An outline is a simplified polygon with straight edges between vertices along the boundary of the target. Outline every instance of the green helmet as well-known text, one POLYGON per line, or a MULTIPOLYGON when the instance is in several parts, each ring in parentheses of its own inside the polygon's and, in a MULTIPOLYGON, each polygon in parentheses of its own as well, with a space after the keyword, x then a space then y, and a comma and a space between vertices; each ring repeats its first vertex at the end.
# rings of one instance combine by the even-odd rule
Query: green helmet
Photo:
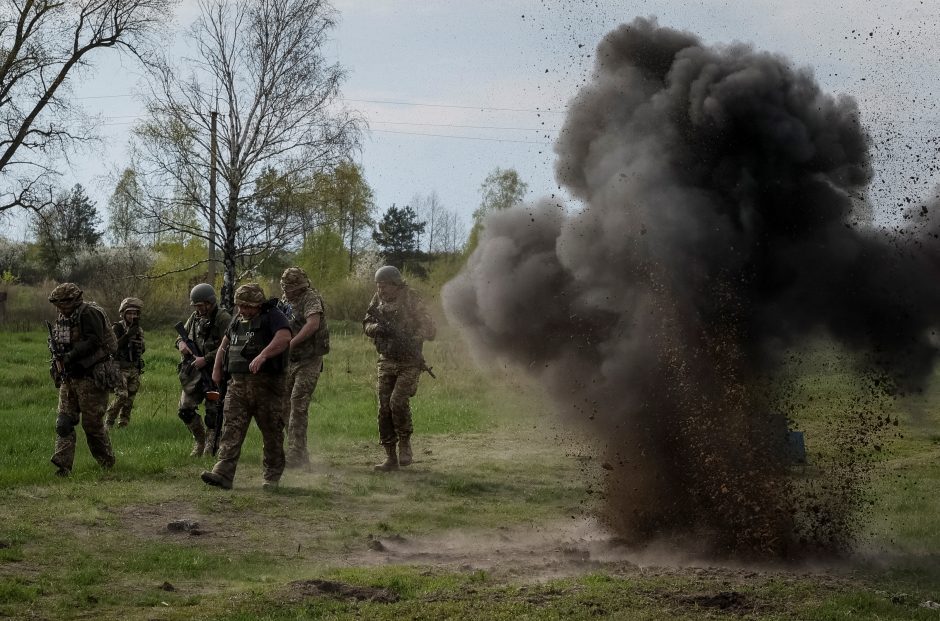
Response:
POLYGON ((132 297, 128 297, 123 300, 120 305, 119 310, 119 316, 123 316, 126 311, 131 309, 135 309, 141 312, 143 305, 142 299, 132 297))
POLYGON ((260 285, 256 283, 249 283, 239 287, 234 294, 234 301, 236 305, 253 306, 261 306, 266 300, 264 292, 260 285))
POLYGON ((50 294, 48 299, 50 303, 57 304, 63 303, 67 304, 81 301, 83 292, 76 284, 67 282, 59 285, 54 288, 50 294))
POLYGON ((191 304, 195 305, 196 303, 208 302, 212 304, 216 304, 216 293, 212 285, 205 283, 200 283, 193 287, 190 293, 191 304))
POLYGON ((389 283, 399 286, 403 286, 405 283, 401 273, 398 268, 390 265, 379 267, 375 274, 375 283, 389 283))

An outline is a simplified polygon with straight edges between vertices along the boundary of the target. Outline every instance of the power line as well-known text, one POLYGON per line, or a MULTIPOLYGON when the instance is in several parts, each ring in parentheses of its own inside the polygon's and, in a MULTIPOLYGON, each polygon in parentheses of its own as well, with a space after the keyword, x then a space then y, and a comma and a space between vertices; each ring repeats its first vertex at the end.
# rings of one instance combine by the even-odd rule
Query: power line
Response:
POLYGON ((511 143, 530 144, 546 146, 552 146, 550 142, 531 141, 493 138, 449 135, 424 133, 406 132, 390 130, 370 130, 374 132, 416 136, 421 136, 445 138, 484 141, 489 141, 511 143))

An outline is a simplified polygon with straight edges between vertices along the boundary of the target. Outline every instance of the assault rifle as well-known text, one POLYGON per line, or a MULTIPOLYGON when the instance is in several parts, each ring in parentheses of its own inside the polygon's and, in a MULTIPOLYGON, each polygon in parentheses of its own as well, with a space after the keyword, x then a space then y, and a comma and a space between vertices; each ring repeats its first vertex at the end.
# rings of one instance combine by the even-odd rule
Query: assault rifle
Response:
POLYGON ((48 340, 48 347, 52 357, 50 361, 50 375, 54 382, 55 387, 59 388, 63 380, 67 378, 64 361, 64 357, 66 353, 64 346, 57 341, 55 337, 52 325, 47 319, 45 323, 47 327, 49 335, 48 340))
MULTIPOLYGON (((217 387, 212 379, 212 370, 208 364, 200 368, 200 389, 205 395, 206 400, 214 402, 220 400, 223 392, 217 387)), ((180 338, 186 345, 192 354, 184 359, 184 364, 188 364, 187 375, 192 372, 193 367, 196 357, 205 356, 197 344, 189 336, 183 322, 177 322, 174 326, 180 338)), ((213 456, 217 452, 224 418, 221 405, 218 409, 218 415, 215 425, 213 444, 213 456)))

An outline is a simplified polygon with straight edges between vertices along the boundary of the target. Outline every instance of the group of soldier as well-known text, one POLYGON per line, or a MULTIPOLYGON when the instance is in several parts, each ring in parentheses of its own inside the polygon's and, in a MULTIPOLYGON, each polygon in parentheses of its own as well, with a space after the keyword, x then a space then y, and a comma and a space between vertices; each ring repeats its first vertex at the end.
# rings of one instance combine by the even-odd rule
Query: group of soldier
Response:
MULTIPOLYGON (((260 284, 242 284, 234 294, 234 316, 219 305, 214 288, 208 283, 197 284, 189 293, 193 311, 186 321, 177 324, 178 374, 182 386, 178 415, 194 438, 191 457, 216 456, 215 466, 200 475, 205 484, 232 489, 242 446, 252 418, 262 434, 263 489, 276 489, 285 468, 307 468, 311 460, 307 446, 308 410, 331 344, 323 299, 300 267, 288 267, 280 277, 281 297, 268 299, 260 284), (199 416, 199 405, 204 403, 204 417, 199 416)), ((49 324, 49 342, 53 357, 50 370, 59 392, 55 451, 51 460, 60 476, 69 476, 74 460, 77 425, 83 428, 92 455, 104 469, 116 463, 108 432, 129 425, 135 397, 140 388, 145 344, 140 322, 144 301, 130 296, 121 302, 118 321, 109 326, 106 312, 94 303, 84 301, 82 290, 73 283, 63 283, 54 288, 48 299, 59 310, 55 324, 49 324)), ((425 306, 394 266, 384 266, 375 273, 376 290, 362 323, 365 335, 374 341, 377 352, 378 432, 386 459, 373 468, 384 473, 412 463, 411 435, 413 430, 410 400, 416 393, 419 377, 427 367, 421 350, 424 342, 435 338, 435 326, 425 306)))

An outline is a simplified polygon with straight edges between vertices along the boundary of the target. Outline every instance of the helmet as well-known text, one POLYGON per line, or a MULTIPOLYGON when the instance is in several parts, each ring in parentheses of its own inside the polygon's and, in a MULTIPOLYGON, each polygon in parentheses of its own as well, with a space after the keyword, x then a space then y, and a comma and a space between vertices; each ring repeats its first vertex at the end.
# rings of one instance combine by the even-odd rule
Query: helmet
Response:
POLYGON ((282 274, 280 280, 280 287, 286 292, 292 292, 310 287, 310 282, 308 277, 304 270, 298 267, 288 267, 282 274))
POLYGON ((405 283, 401 273, 398 268, 388 265, 378 268, 375 274, 375 283, 389 283, 399 286, 403 286, 405 283))
POLYGON ((54 288, 50 294, 48 300, 54 304, 79 302, 82 298, 83 292, 78 286, 73 283, 62 283, 54 288))
POLYGON ((236 291, 234 297, 235 305, 256 306, 261 306, 266 300, 264 292, 260 285, 256 283, 249 283, 239 287, 236 291))
POLYGON ((135 309, 141 311, 143 306, 143 302, 139 298, 129 297, 123 300, 120 305, 119 310, 119 315, 122 317, 127 310, 135 309))
POLYGON ((195 305, 195 304, 203 302, 208 302, 212 304, 216 304, 216 293, 212 285, 205 283, 200 283, 193 287, 190 293, 191 304, 195 305))

